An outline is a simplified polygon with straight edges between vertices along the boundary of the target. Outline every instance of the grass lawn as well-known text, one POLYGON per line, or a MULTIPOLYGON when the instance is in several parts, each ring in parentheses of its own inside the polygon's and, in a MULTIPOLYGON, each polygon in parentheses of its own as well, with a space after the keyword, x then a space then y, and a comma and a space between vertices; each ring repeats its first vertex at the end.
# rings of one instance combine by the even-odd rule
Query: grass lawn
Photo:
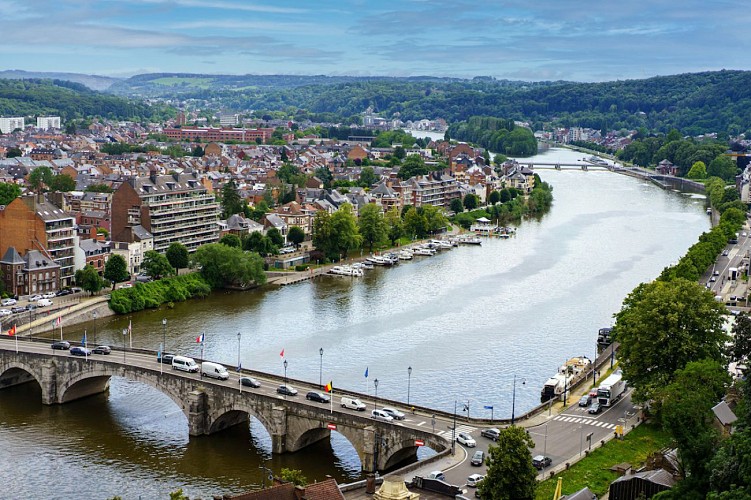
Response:
POLYGON ((669 446, 670 440, 668 435, 656 425, 650 424, 642 424, 625 436, 624 440, 611 440, 604 447, 596 449, 587 457, 574 465, 568 470, 562 472, 553 478, 539 483, 535 499, 542 500, 551 500, 559 477, 563 478, 562 490, 563 494, 570 494, 588 486, 596 495, 600 496, 606 493, 611 482, 617 478, 618 474, 609 470, 611 466, 628 461, 635 469, 645 462, 649 454, 669 446))

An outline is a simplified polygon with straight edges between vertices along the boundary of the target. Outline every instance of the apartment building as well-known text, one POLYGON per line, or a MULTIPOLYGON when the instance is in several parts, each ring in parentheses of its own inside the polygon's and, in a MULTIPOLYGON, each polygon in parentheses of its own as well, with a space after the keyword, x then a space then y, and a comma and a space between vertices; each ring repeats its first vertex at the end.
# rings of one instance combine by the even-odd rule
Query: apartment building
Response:
POLYGON ((164 133, 168 138, 176 140, 193 140, 200 139, 205 142, 210 141, 216 141, 220 142, 232 140, 242 142, 250 142, 259 139, 265 143, 271 140, 274 129, 270 128, 249 129, 239 128, 192 127, 183 127, 179 128, 165 128, 164 133))
POLYGON ((61 129, 61 120, 59 116, 41 116, 36 118, 36 128, 42 130, 57 129, 61 129))
POLYGON ((22 117, 0 117, 0 133, 10 133, 17 129, 23 130, 25 127, 25 119, 22 117))
POLYGON ((172 242, 182 243, 192 252, 201 245, 219 241, 219 205, 194 172, 185 174, 159 175, 153 174, 147 177, 133 177, 123 182, 113 195, 111 211, 112 239, 119 242, 135 242, 133 231, 137 226, 141 226, 153 236, 153 249, 163 254, 172 242))
POLYGON ((16 199, 0 210, 0 255, 5 255, 9 248, 13 247, 24 255, 32 251, 39 252, 59 266, 59 275, 55 279, 55 288, 74 285, 74 250, 76 246, 75 218, 48 202, 42 195, 27 195, 16 199))

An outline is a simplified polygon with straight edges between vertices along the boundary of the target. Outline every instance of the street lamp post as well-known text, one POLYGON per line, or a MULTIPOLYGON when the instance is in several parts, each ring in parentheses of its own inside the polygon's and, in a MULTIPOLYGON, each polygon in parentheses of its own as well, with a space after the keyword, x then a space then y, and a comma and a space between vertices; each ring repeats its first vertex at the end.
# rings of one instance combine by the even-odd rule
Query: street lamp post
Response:
MULTIPOLYGON (((513 389, 512 398, 512 410, 511 421, 511 425, 514 425, 515 419, 515 401, 516 379, 516 375, 514 375, 513 389)), ((526 379, 522 379, 522 385, 526 385, 526 379)))
POLYGON ((97 344, 97 324, 98 312, 96 311, 95 310, 92 314, 94 321, 94 344, 97 344))
POLYGON ((240 354, 241 346, 241 332, 237 332, 238 344, 238 356, 237 371, 240 372, 242 368, 241 365, 241 352, 240 354))
POLYGON ((163 329, 163 335, 162 352, 162 356, 164 356, 164 352, 166 351, 166 333, 167 319, 163 317, 162 321, 163 329))
POLYGON ((374 405, 374 409, 378 408, 377 407, 378 391, 377 393, 378 385, 378 378, 374 379, 375 395, 374 405))
POLYGON ((408 392, 407 403, 409 406, 410 402, 410 396, 411 378, 412 368, 410 365, 407 370, 408 372, 408 392))
POLYGON ((125 327, 122 331, 123 335, 123 361, 125 364, 126 360, 126 339, 128 332, 128 331, 125 327))
POLYGON ((285 394, 284 396, 286 400, 287 398, 287 371, 288 361, 285 359, 283 363, 284 370, 284 374, 285 394))
POLYGON ((322 361, 324 350, 322 347, 319 350, 320 359, 319 372, 319 387, 323 389, 322 380, 322 361))

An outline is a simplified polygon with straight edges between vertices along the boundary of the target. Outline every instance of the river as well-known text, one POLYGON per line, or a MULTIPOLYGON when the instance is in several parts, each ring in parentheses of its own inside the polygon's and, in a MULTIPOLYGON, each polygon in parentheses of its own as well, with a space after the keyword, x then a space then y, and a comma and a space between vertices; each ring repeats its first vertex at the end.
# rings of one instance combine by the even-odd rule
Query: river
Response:
MULTIPOLYGON (((625 296, 640 282, 651 280, 668 265, 678 260, 709 226, 703 198, 662 190, 651 184, 605 171, 539 170, 540 176, 554 187, 554 206, 541 219, 524 221, 513 238, 506 240, 487 239, 480 247, 463 246, 389 269, 376 269, 360 279, 326 277, 292 286, 247 292, 216 293, 207 299, 176 304, 174 308, 103 319, 65 329, 65 337, 77 341, 85 327, 91 340, 119 345, 124 340, 121 331, 132 324, 132 346, 157 349, 164 334, 168 351, 200 357, 201 349, 195 338, 205 331, 205 358, 235 365, 239 356, 243 367, 284 374, 280 352, 284 350, 289 378, 332 381, 334 386, 373 393, 373 379, 379 379, 378 396, 406 401, 408 388, 412 403, 453 411, 455 401, 469 402, 471 416, 491 416, 484 406, 493 406, 495 417, 510 416, 514 375, 516 379, 516 414, 537 405, 542 384, 569 356, 594 355, 598 328, 610 325, 625 296)), ((14 451, 0 454, 0 478, 14 495, 0 497, 107 498, 117 494, 127 498, 167 498, 167 493, 181 486, 191 497, 247 490, 262 481, 261 461, 278 473, 281 467, 302 469, 310 480, 331 475, 341 482, 360 478, 360 462, 348 441, 332 432, 332 440, 296 454, 271 457, 269 435, 254 418, 250 428, 238 428, 215 436, 188 439, 186 419, 170 399, 147 386, 115 378, 109 393, 58 407, 41 406, 38 386, 0 391, 0 449, 14 451)), ((584 154, 553 148, 530 160, 542 162, 576 162, 584 154)))

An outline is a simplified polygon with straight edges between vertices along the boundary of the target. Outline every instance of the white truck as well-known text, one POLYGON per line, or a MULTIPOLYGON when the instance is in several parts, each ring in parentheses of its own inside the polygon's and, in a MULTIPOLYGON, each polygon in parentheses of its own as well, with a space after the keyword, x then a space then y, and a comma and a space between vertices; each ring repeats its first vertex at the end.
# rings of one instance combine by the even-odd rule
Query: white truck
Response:
POLYGON ((625 391, 626 387, 626 383, 623 379, 622 372, 618 370, 602 381, 597 391, 597 399, 600 405, 604 407, 609 407, 618 401, 625 391))

